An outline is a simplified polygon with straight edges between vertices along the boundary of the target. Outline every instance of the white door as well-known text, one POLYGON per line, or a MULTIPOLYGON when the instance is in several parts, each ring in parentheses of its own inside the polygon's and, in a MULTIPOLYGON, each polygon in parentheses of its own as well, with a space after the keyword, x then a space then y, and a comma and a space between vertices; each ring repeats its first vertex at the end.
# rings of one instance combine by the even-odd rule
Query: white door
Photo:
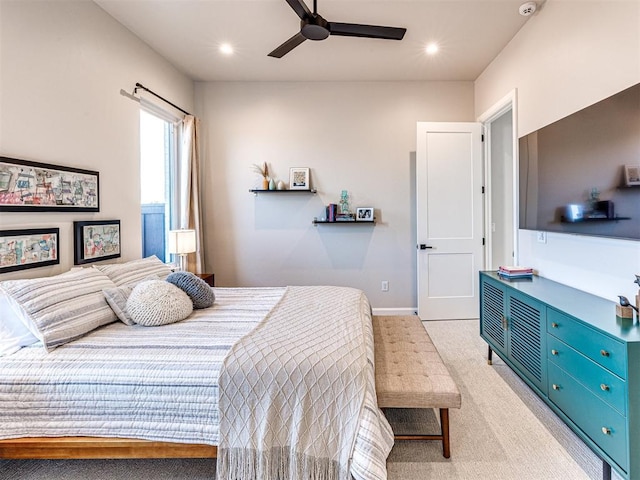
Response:
POLYGON ((478 123, 445 123, 417 122, 416 170, 417 174, 418 314, 422 320, 479 318, 478 296, 478 273, 483 267, 483 185, 482 162, 482 126, 478 123))

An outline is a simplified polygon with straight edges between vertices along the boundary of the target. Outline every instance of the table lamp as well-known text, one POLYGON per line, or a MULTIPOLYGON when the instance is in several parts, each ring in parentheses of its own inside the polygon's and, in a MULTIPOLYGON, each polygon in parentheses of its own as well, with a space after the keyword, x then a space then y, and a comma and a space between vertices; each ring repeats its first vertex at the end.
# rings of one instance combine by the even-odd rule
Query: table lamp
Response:
POLYGON ((188 254, 196 251, 196 231, 192 229, 181 229, 179 230, 170 230, 169 233, 168 243, 169 247, 169 253, 175 254, 179 256, 179 269, 186 272, 186 257, 188 254))

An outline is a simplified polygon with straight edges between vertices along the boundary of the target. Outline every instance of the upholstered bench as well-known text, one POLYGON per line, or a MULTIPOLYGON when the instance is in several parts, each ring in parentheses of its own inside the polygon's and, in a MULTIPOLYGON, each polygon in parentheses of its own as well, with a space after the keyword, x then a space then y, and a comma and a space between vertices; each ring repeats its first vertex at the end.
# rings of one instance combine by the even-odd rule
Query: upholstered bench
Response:
POLYGON ((428 408, 439 409, 441 429, 439 434, 394 435, 396 440, 441 440, 443 447, 443 457, 450 458, 449 425, 449 408, 461 408, 461 396, 458 389, 418 316, 373 316, 373 322, 375 357, 375 378, 378 404, 381 409, 390 408, 428 408))

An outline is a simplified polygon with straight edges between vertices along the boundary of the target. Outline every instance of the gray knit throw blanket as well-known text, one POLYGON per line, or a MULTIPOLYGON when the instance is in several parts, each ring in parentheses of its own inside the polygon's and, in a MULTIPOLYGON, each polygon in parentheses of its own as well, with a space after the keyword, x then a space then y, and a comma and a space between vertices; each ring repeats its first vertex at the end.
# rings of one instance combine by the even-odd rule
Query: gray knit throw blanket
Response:
POLYGON ((220 439, 218 448, 217 475, 219 480, 345 480, 350 478, 350 461, 364 404, 367 361, 364 340, 363 311, 370 307, 361 290, 338 287, 288 287, 281 300, 255 329, 236 343, 225 358, 219 378, 220 439))

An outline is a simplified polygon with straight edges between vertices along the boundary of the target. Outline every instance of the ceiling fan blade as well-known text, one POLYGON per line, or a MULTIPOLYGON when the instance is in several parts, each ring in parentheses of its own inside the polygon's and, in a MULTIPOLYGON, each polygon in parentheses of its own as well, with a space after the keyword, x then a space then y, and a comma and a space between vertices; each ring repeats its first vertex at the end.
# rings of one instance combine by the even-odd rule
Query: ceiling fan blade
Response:
POLYGON ((314 17, 312 13, 307 6, 302 0, 286 0, 287 2, 299 17, 302 21, 303 20, 314 17))
POLYGON ((299 32, 293 36, 271 52, 268 56, 276 58, 281 58, 307 39, 299 32))
POLYGON ((360 37, 386 39, 398 40, 402 40, 406 31, 406 28, 354 24, 348 23, 328 22, 328 28, 331 35, 360 37))

